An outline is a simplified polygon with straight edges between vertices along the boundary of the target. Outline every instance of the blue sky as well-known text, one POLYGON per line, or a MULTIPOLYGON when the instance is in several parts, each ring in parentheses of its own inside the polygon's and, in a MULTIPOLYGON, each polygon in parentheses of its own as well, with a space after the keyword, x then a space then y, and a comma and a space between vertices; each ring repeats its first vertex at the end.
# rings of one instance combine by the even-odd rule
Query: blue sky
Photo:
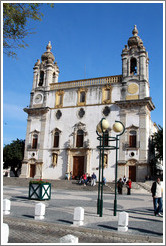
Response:
POLYGON ((163 6, 161 2, 145 3, 100 3, 95 2, 91 3, 55 3, 54 9, 45 4, 40 8, 44 15, 42 22, 29 21, 27 28, 34 28, 35 33, 26 38, 26 42, 29 44, 29 48, 17 50, 18 59, 8 58, 5 54, 3 57, 3 144, 7 144, 16 139, 25 139, 26 133, 27 115, 22 109, 29 105, 33 79, 33 68, 37 59, 41 59, 41 55, 45 52, 49 40, 52 45, 52 50, 60 70, 59 82, 81 79, 97 77, 118 75, 122 74, 122 65, 121 56, 122 50, 131 36, 134 25, 137 25, 138 33, 149 55, 149 69, 150 95, 156 108, 151 114, 152 120, 163 127, 163 6))

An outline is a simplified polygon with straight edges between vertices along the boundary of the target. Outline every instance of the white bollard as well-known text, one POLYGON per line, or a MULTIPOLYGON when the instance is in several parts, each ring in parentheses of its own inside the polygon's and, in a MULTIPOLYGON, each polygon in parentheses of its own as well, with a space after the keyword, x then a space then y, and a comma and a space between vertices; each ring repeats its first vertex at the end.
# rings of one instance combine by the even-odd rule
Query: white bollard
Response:
POLYGON ((3 222, 2 229, 2 243, 1 241, 2 245, 3 245, 7 243, 8 243, 9 235, 9 228, 8 224, 4 223, 3 222))
POLYGON ((45 211, 45 204, 41 203, 37 203, 35 206, 35 220, 40 220, 44 219, 45 211))
POLYGON ((76 207, 74 210, 74 219, 73 224, 76 226, 82 226, 84 223, 84 209, 81 207, 76 207))
POLYGON ((69 234, 65 236, 60 238, 60 243, 74 243, 72 244, 78 243, 78 237, 76 237, 70 234, 69 234))
POLYGON ((3 214, 6 215, 10 214, 11 201, 8 199, 4 199, 3 202, 3 214))
POLYGON ((124 232, 128 231, 128 220, 129 214, 125 212, 120 212, 118 215, 118 231, 124 232))

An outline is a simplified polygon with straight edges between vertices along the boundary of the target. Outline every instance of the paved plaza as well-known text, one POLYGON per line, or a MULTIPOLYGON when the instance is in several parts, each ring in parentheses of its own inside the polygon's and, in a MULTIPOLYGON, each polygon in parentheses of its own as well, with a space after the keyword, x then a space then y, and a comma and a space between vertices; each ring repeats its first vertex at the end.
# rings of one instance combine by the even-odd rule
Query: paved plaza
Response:
POLYGON ((103 215, 101 218, 97 213, 97 187, 80 187, 76 184, 72 184, 71 189, 68 185, 65 190, 64 184, 61 186, 59 181, 56 189, 56 182, 53 186, 50 200, 42 201, 46 206, 45 220, 39 221, 34 220, 35 204, 40 201, 28 200, 28 191, 29 191, 27 183, 24 183, 24 186, 17 186, 17 183, 13 184, 9 182, 10 178, 8 178, 8 183, 5 179, 3 190, 3 199, 10 199, 11 203, 11 211, 10 215, 4 215, 4 222, 8 224, 10 229, 9 243, 59 243, 59 238, 67 234, 72 234, 78 237, 80 243, 123 243, 136 242, 141 243, 145 242, 154 243, 163 243, 163 217, 154 217, 153 210, 152 197, 150 192, 142 188, 132 189, 132 195, 128 196, 125 189, 123 195, 117 195, 117 216, 113 216, 114 196, 114 192, 110 188, 105 188, 104 196, 103 215), (124 233, 117 231, 118 225, 118 213, 123 211, 129 213, 129 222, 128 231, 124 233), (75 207, 83 207, 85 212, 84 221, 84 225, 80 227, 73 227, 73 216, 75 207), (73 185, 76 189, 72 189, 73 185))

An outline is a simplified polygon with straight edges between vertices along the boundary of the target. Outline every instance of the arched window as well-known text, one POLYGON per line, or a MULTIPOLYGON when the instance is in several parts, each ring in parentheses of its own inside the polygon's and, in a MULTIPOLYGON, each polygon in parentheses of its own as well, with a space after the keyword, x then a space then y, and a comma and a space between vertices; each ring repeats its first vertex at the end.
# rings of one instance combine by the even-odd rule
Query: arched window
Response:
POLYGON ((131 130, 129 133, 129 147, 136 147, 136 142, 137 132, 135 130, 131 130))
POLYGON ((42 86, 43 85, 44 79, 44 72, 42 71, 41 70, 40 75, 39 84, 37 85, 42 86))
POLYGON ((59 132, 56 131, 54 134, 54 146, 52 146, 56 148, 59 147, 59 132))
POLYGON ((33 135, 32 144, 32 149, 37 149, 38 139, 38 135, 36 134, 33 135))
POLYGON ((52 78, 52 83, 55 83, 55 80, 56 76, 54 71, 52 78))
POLYGON ((84 134, 83 130, 78 130, 77 133, 76 146, 77 147, 83 147, 83 142, 84 134))
POLYGON ((137 62, 135 58, 131 58, 130 65, 130 74, 133 75, 137 74, 137 62))

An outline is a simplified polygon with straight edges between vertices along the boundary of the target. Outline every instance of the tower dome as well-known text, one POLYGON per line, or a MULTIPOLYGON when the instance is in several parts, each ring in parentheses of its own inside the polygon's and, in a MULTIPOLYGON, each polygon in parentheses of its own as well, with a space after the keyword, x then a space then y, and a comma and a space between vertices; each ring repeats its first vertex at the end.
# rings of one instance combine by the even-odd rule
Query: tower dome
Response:
POLYGON ((143 42, 139 36, 138 35, 138 31, 136 26, 135 24, 133 31, 132 32, 133 36, 129 38, 128 42, 128 46, 131 47, 143 47, 143 42))
POLYGON ((52 62, 53 63, 55 59, 54 55, 52 54, 51 50, 52 48, 50 40, 48 44, 46 47, 47 51, 43 53, 42 57, 41 55, 41 60, 44 61, 52 62))

